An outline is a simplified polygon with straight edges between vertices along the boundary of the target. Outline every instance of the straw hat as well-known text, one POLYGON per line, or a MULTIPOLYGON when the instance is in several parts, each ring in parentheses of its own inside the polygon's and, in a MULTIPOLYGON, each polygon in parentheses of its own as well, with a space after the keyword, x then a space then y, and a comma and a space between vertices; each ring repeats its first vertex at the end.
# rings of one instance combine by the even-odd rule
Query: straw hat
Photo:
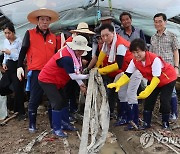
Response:
POLYGON ((38 22, 37 17, 42 16, 47 16, 51 18, 51 23, 52 23, 58 20, 59 18, 59 14, 56 12, 52 10, 44 8, 40 8, 40 9, 33 11, 32 12, 28 14, 27 18, 30 23, 34 24, 38 24, 38 22))
POLYGON ((77 27, 77 29, 69 31, 72 33, 77 33, 75 32, 83 33, 92 34, 96 34, 94 32, 89 30, 88 24, 84 22, 80 22, 77 27))
POLYGON ((87 55, 87 51, 90 51, 92 48, 88 46, 87 47, 88 42, 86 38, 80 35, 78 35, 74 37, 72 41, 73 42, 66 42, 67 45, 73 50, 84 50, 85 51, 82 56, 83 56, 87 55))

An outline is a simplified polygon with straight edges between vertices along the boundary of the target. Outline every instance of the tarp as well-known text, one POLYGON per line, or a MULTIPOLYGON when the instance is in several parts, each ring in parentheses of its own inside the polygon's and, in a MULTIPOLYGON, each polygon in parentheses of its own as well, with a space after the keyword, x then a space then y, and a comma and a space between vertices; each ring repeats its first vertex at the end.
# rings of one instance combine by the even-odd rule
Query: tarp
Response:
MULTIPOLYGON (((119 21, 119 14, 123 11, 128 11, 132 14, 133 20, 133 25, 137 27, 142 29, 145 33, 150 36, 155 33, 155 29, 153 23, 153 17, 156 13, 161 12, 165 13, 169 19, 170 18, 180 14, 180 0, 140 0, 100 0, 94 5, 92 7, 86 8, 88 5, 93 3, 97 0, 38 0, 0 0, 0 11, 13 22, 16 26, 16 33, 23 38, 25 31, 29 28, 33 27, 34 25, 29 24, 27 20, 27 16, 30 12, 39 8, 47 8, 52 9, 60 13, 60 20, 55 23, 51 25, 52 30, 55 31, 62 28, 69 26, 75 25, 82 21, 84 21, 90 24, 97 24, 97 10, 99 9, 102 11, 111 9, 109 3, 111 1, 112 5, 112 12, 114 15, 116 20, 119 21)), ((177 34, 180 41, 180 25, 170 22, 169 21, 167 26, 169 30, 177 34)), ((0 34, 0 39, 3 39, 3 34, 0 34)), ((1 47, 2 42, 0 46, 1 47)))

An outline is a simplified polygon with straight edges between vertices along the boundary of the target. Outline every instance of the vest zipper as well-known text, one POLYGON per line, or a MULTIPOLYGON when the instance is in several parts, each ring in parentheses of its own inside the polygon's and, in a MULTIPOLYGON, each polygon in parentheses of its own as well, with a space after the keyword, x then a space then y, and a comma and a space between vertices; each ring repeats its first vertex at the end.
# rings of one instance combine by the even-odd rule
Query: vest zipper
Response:
POLYGON ((163 75, 168 79, 170 79, 167 75, 166 73, 162 72, 163 75))

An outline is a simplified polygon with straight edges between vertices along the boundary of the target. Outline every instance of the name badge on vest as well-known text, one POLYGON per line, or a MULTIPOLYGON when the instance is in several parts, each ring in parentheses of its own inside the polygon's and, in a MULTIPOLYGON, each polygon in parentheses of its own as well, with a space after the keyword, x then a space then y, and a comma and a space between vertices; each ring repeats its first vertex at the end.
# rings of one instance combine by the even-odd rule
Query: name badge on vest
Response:
POLYGON ((53 44, 52 40, 50 39, 48 42, 48 43, 53 44))

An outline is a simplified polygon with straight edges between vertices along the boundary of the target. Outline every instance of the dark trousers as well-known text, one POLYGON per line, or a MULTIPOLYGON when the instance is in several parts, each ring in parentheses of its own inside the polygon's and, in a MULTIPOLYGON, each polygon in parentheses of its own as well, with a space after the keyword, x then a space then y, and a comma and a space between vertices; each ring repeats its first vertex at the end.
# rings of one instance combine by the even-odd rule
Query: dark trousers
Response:
POLYGON ((48 98, 51 105, 52 110, 60 110, 67 106, 68 106, 68 101, 64 93, 63 89, 59 89, 61 90, 57 89, 57 88, 55 84, 46 83, 39 81, 40 86, 41 86, 48 98))
POLYGON ((112 77, 106 76, 102 76, 104 85, 106 90, 109 104, 110 109, 110 113, 114 113, 114 109, 116 104, 118 101, 118 94, 119 93, 115 92, 115 88, 110 89, 112 88, 107 88, 107 86, 108 84, 113 82, 114 80, 114 78, 112 77))
POLYGON ((151 111, 153 111, 155 103, 156 103, 159 93, 160 95, 160 112, 163 114, 169 114, 170 112, 170 103, 173 89, 175 85, 176 81, 174 81, 164 86, 159 88, 160 87, 156 87, 152 93, 151 92, 150 96, 145 99, 144 110, 151 111))
POLYGON ((39 105, 42 100, 43 93, 43 89, 41 87, 38 82, 38 76, 40 72, 39 70, 34 70, 33 69, 31 78, 30 83, 31 83, 30 86, 30 96, 28 110, 31 111, 36 112, 39 105))
POLYGON ((74 112, 73 111, 78 109, 78 105, 76 100, 77 100, 78 97, 79 99, 78 95, 79 97, 80 90, 79 86, 75 80, 69 80, 69 81, 65 87, 63 88, 64 94, 66 97, 70 102, 69 107, 70 105, 70 112, 74 112))
MULTIPOLYGON (((14 112, 19 112, 19 114, 25 114, 24 101, 25 96, 24 91, 24 79, 23 81, 19 81, 19 79, 17 77, 17 61, 8 60, 7 65, 8 69, 5 73, 5 74, 8 79, 9 84, 12 86, 12 89, 15 94, 14 99, 14 112)), ((0 87, 4 84, 3 81, 0 81, 0 87)))

